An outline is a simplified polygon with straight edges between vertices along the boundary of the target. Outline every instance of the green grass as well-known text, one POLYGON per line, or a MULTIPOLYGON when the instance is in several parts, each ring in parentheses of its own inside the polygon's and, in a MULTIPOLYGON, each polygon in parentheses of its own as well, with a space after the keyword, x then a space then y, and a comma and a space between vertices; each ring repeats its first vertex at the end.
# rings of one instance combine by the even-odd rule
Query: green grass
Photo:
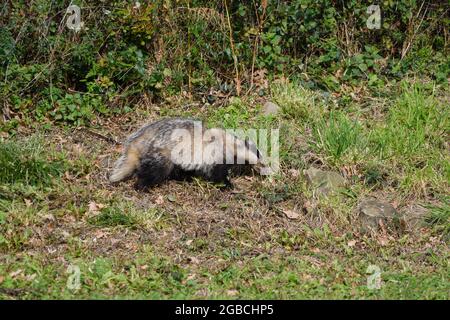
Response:
POLYGON ((61 153, 53 152, 49 153, 43 142, 43 137, 34 136, 20 141, 14 139, 0 142, 0 184, 22 183, 30 185, 47 185, 51 183, 52 178, 59 177, 64 171, 66 167, 61 153))
POLYGON ((323 108, 323 100, 319 95, 312 91, 304 88, 294 82, 295 83, 280 84, 276 84, 271 87, 271 97, 273 101, 279 105, 285 118, 298 120, 299 121, 305 121, 320 115, 323 108))
POLYGON ((94 298, 181 299, 200 299, 208 297, 214 299, 357 299, 361 298, 380 299, 448 299, 450 289, 448 272, 450 267, 444 257, 435 257, 433 269, 418 270, 401 263, 410 257, 402 255, 397 257, 398 261, 388 263, 381 258, 359 254, 349 254, 340 258, 329 257, 325 254, 308 255, 314 260, 291 257, 259 255, 253 258, 232 258, 220 268, 214 271, 204 267, 181 266, 157 253, 157 249, 146 246, 134 259, 122 259, 115 257, 96 257, 85 255, 83 257, 65 256, 66 265, 50 264, 43 258, 35 257, 16 258, 10 255, 6 259, 7 264, 0 265, 0 274, 6 275, 1 287, 5 289, 20 288, 18 295, 22 298, 43 298, 47 299, 64 298, 94 298), (367 267, 372 264, 377 264, 381 270, 382 285, 380 289, 371 289, 367 287, 367 267), (71 273, 68 265, 76 266, 80 269, 79 286, 72 289, 67 286, 71 273), (17 272, 11 277, 12 269, 17 272))
MULTIPOLYGON (((324 100, 314 93, 293 84, 285 88, 280 85, 272 91, 272 99, 283 108, 279 114, 267 117, 261 114, 261 105, 252 98, 241 97, 218 109, 192 111, 192 115, 207 120, 209 126, 236 128, 280 128, 280 147, 281 169, 272 179, 243 178, 236 183, 236 192, 221 191, 198 181, 167 184, 145 193, 136 193, 128 183, 112 187, 106 181, 105 155, 113 154, 112 147, 106 143, 77 137, 83 143, 74 147, 71 141, 59 148, 37 136, 31 138, 17 137, 1 143, 0 162, 0 299, 72 299, 77 298, 206 299, 450 299, 449 241, 449 154, 446 148, 450 114, 444 103, 442 93, 427 85, 405 83, 383 106, 373 105, 379 112, 376 118, 370 117, 365 107, 356 103, 340 109, 331 101, 324 100), (401 213, 414 203, 429 209, 421 229, 394 233, 361 234, 358 229, 357 208, 359 201, 366 196, 374 196, 394 204, 401 213), (311 166, 342 173, 349 168, 348 185, 339 193, 324 197, 316 197, 315 192, 306 182, 301 170, 311 166), (367 288, 368 269, 372 264, 380 268, 382 284, 380 289, 367 288), (286 210, 295 211, 299 217, 295 220, 286 217, 286 210), (71 287, 80 269, 79 288, 71 287)), ((59 133, 67 140, 72 133, 59 133)))
POLYGON ((355 120, 351 120, 343 112, 330 112, 328 119, 320 119, 315 122, 314 128, 315 146, 329 157, 332 163, 341 163, 341 159, 346 156, 353 154, 354 157, 364 149, 364 135, 360 124, 355 120))
POLYGON ((420 184, 429 186, 431 192, 442 192, 442 187, 448 185, 449 178, 448 171, 450 159, 445 140, 448 139, 448 130, 450 126, 450 111, 443 102, 437 99, 432 91, 424 86, 416 85, 408 86, 404 84, 402 88, 402 93, 388 111, 386 122, 378 126, 371 134, 370 140, 373 144, 373 152, 380 163, 384 163, 390 167, 395 167, 399 168, 397 177, 403 190, 417 190, 420 184))
POLYGON ((450 197, 447 195, 443 197, 442 205, 433 205, 429 206, 430 212, 427 218, 426 217, 426 222, 437 230, 437 232, 442 233, 449 243, 450 241, 450 197))
POLYGON ((117 208, 110 208, 102 209, 101 213, 98 215, 89 219, 89 222, 94 225, 101 227, 109 227, 120 226, 133 227, 136 223, 135 219, 129 215, 122 212, 117 208))
POLYGON ((396 100, 394 104, 389 110, 386 123, 375 132, 373 141, 377 146, 381 158, 391 158, 396 156, 406 160, 413 161, 426 160, 437 153, 444 147, 445 141, 445 130, 448 130, 450 125, 450 111, 434 97, 433 93, 418 85, 413 85, 408 87, 404 84, 402 95, 396 100))

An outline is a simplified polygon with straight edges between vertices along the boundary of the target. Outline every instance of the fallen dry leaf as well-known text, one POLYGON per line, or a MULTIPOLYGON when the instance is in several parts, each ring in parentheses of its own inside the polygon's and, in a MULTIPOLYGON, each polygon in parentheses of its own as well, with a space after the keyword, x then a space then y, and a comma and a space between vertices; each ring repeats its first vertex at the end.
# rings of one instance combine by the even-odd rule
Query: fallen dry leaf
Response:
POLYGON ((289 219, 293 219, 294 220, 299 218, 301 216, 298 213, 292 210, 283 210, 284 213, 289 219))
POLYGON ((186 279, 188 281, 196 279, 195 278, 195 274, 189 274, 186 279))
POLYGON ((43 218, 48 221, 54 221, 56 220, 53 214, 46 214, 41 216, 43 217, 43 218))
POLYGON ((28 199, 25 198, 24 201, 27 207, 31 207, 32 203, 32 201, 28 199))
POLYGON ((23 270, 21 269, 19 269, 15 271, 10 273, 10 276, 13 278, 17 276, 23 272, 23 270))
POLYGON ((311 275, 307 274, 303 274, 302 276, 302 280, 307 281, 309 281, 313 279, 313 277, 311 275))
POLYGON ((308 200, 309 201, 304 202, 302 209, 306 211, 306 212, 311 213, 314 211, 314 207, 312 203, 308 200))
POLYGON ((91 201, 88 205, 88 209, 89 213, 96 214, 98 214, 99 213, 101 209, 105 207, 105 205, 91 201))
POLYGON ((161 205, 164 203, 164 197, 161 195, 159 195, 157 199, 155 201, 156 204, 161 205))
POLYGON ((377 241, 381 246, 385 246, 389 243, 389 239, 385 236, 382 236, 378 237, 377 241))
POLYGON ((100 239, 108 235, 107 233, 99 229, 100 230, 96 230, 94 233, 95 239, 100 239))
POLYGON ((231 290, 227 290, 227 295, 231 296, 235 296, 239 294, 239 291, 233 289, 231 290))
POLYGON ((192 256, 193 257, 189 257, 189 259, 192 263, 197 264, 201 263, 200 262, 198 258, 197 260, 197 258, 192 256))
POLYGON ((36 278, 37 274, 35 272, 34 274, 28 275, 26 276, 26 280, 28 281, 32 281, 36 278))
POLYGON ((69 172, 67 170, 64 174, 65 178, 68 180, 72 180, 72 178, 69 172))
POLYGON ((300 171, 296 169, 289 169, 289 171, 290 175, 294 178, 296 178, 300 175, 300 171))
POLYGON ((352 240, 350 241, 346 244, 350 247, 354 247, 357 241, 356 240, 352 240))
POLYGON ((72 151, 77 155, 81 155, 83 153, 83 149, 81 145, 79 144, 75 144, 73 145, 72 146, 72 151))

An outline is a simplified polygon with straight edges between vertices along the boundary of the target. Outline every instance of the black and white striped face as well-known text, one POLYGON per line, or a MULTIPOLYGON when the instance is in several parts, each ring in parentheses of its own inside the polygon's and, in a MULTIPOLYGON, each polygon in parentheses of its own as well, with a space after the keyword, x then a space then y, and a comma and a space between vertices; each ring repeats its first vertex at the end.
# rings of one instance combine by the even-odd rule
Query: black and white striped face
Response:
POLYGON ((207 162, 216 164, 223 163, 228 165, 241 167, 244 166, 249 166, 255 169, 260 175, 269 175, 273 173, 273 171, 264 159, 264 158, 254 142, 248 138, 242 139, 239 138, 230 131, 230 132, 220 129, 210 129, 208 133, 211 135, 209 139, 205 139, 207 145, 209 144, 216 153, 205 152, 204 155, 213 157, 207 162), (220 156, 222 152, 223 156, 220 156))
POLYGON ((259 162, 259 152, 255 144, 248 139, 243 140, 231 133, 221 129, 210 129, 205 132, 205 147, 209 150, 203 154, 206 156, 205 161, 209 163, 213 162, 217 164, 240 165, 248 164, 253 166, 259 162), (208 157, 212 157, 209 160, 208 157))
POLYGON ((259 150, 258 149, 255 143, 248 138, 245 138, 244 142, 245 144, 245 148, 247 149, 254 154, 256 154, 256 156, 258 160, 258 163, 261 159, 262 161, 262 157, 259 150))

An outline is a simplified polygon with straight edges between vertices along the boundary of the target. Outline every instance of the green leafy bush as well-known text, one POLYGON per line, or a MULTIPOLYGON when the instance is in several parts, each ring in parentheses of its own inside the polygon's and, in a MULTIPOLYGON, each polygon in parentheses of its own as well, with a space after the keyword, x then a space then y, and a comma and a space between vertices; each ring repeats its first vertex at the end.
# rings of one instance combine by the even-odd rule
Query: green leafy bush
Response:
POLYGON ((370 30, 366 25, 368 17, 366 1, 356 0, 338 2, 330 0, 257 1, 193 0, 158 0, 143 2, 138 7, 134 1, 79 0, 72 3, 80 6, 83 26, 78 33, 66 27, 68 1, 37 0, 29 4, 22 1, 8 1, 0 9, 0 101, 13 112, 16 120, 30 115, 40 119, 50 119, 78 125, 88 123, 94 115, 126 110, 144 96, 157 98, 166 92, 174 94, 184 89, 201 96, 213 90, 235 94, 247 89, 254 89, 255 75, 260 72, 269 78, 281 74, 297 79, 307 87, 339 92, 344 85, 367 86, 375 91, 383 87, 387 78, 403 77, 409 73, 428 76, 442 84, 447 83, 449 69, 448 39, 445 35, 450 23, 444 1, 425 3, 414 0, 385 1, 381 4, 382 28, 370 30), (65 93, 54 94, 55 88, 65 93))

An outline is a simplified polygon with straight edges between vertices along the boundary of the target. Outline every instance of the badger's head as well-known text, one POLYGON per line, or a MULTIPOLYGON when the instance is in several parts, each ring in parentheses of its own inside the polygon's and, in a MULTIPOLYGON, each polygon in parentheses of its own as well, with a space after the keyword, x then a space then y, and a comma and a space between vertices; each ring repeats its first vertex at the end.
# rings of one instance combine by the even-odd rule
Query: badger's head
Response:
POLYGON ((210 129, 210 137, 208 141, 212 144, 216 143, 215 145, 220 148, 224 148, 222 150, 223 163, 229 164, 235 173, 240 174, 245 174, 250 173, 251 169, 256 170, 259 174, 264 175, 270 174, 271 171, 264 158, 254 142, 247 137, 242 139, 231 133, 221 129, 210 129))
POLYGON ((245 160, 246 161, 246 165, 252 165, 252 168, 256 170, 260 175, 269 175, 273 173, 272 169, 268 163, 265 158, 261 153, 254 142, 247 137, 244 140, 244 142, 246 149, 250 150, 250 154, 251 154, 250 158, 245 160), (250 162, 248 161, 251 159, 257 161, 254 163, 250 162))

